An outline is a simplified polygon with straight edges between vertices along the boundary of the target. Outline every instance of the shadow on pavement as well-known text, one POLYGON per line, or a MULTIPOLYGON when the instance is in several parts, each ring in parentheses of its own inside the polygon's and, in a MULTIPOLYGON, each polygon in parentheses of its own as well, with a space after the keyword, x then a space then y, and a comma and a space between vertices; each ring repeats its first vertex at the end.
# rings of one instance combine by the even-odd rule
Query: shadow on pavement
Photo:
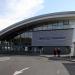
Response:
POLYGON ((58 61, 62 60, 65 61, 63 60, 69 61, 70 59, 70 57, 60 57, 48 56, 49 57, 45 56, 42 56, 40 57, 44 57, 48 59, 49 60, 58 61))
POLYGON ((68 57, 48 57, 48 60, 55 60, 53 61, 57 60, 56 61, 61 60, 65 61, 63 60, 68 61, 71 59, 68 57))
POLYGON ((75 75, 75 63, 62 63, 68 71, 70 75, 75 75))
MULTIPOLYGON (((75 75, 75 62, 71 62, 70 59, 69 55, 68 57, 50 57, 42 56, 49 59, 47 60, 59 61, 70 61, 68 62, 62 62, 63 66, 66 68, 70 75, 75 75)), ((75 59, 75 57, 71 57, 72 60, 75 59)))

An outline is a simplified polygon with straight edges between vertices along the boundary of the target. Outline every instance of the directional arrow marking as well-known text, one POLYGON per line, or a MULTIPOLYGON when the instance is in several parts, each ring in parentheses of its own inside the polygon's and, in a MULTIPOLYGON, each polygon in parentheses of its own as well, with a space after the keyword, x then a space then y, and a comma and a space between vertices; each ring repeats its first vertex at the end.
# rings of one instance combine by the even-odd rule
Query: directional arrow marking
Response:
POLYGON ((26 68, 25 68, 19 71, 17 71, 12 75, 17 75, 21 73, 23 73, 23 71, 27 70, 32 67, 28 67, 26 68))

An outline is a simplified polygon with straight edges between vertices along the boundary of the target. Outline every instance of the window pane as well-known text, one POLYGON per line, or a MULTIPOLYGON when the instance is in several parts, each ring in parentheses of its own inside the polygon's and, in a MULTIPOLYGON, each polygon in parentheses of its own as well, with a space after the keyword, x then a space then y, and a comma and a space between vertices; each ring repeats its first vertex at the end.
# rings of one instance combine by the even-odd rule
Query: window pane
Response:
POLYGON ((58 25, 58 29, 63 29, 64 27, 62 22, 59 22, 58 25))
POLYGON ((57 29, 57 23, 53 23, 55 24, 52 24, 52 28, 55 29, 57 29))
POLYGON ((43 30, 47 30, 48 29, 48 25, 44 25, 43 28, 43 30))
POLYGON ((63 23, 63 25, 69 25, 69 20, 64 20, 63 23))
POLYGON ((52 29, 52 24, 48 24, 48 30, 51 29, 52 29))

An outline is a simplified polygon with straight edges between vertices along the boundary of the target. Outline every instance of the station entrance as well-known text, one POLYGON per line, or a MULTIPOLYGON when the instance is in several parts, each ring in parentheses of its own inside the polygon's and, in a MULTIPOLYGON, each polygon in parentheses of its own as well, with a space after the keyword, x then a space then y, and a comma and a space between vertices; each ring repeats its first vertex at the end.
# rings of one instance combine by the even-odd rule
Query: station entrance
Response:
POLYGON ((13 45, 10 43, 5 44, 4 41, 0 46, 0 54, 4 54, 17 55, 53 55, 53 52, 55 48, 60 48, 61 52, 61 54, 68 54, 72 51, 71 50, 70 46, 32 46, 18 45, 13 45))

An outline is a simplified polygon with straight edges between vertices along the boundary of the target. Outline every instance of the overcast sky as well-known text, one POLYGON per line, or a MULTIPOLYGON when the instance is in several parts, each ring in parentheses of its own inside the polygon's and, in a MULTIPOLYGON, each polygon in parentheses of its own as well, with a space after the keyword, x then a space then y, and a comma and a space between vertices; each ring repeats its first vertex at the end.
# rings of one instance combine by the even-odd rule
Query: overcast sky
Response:
POLYGON ((1 30, 7 27, 8 26, 20 21, 25 19, 28 18, 39 15, 50 13, 54 12, 69 11, 75 11, 75 0, 0 0, 0 30, 1 30))

